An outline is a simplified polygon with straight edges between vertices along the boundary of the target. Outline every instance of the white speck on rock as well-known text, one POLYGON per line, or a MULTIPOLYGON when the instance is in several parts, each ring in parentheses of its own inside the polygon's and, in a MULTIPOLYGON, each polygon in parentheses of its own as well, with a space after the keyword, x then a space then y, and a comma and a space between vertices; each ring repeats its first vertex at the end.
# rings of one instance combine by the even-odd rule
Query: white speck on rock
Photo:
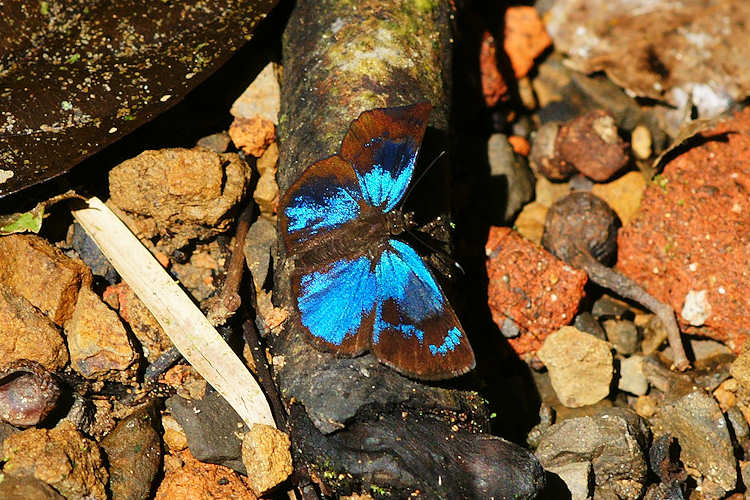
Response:
POLYGON ((0 169, 0 184, 1 184, 5 182, 14 176, 14 172, 10 170, 4 170, 0 169))
POLYGON ((707 299, 707 290, 696 291, 692 290, 686 294, 683 308, 681 314, 683 318, 692 326, 702 326, 711 314, 711 306, 707 299))

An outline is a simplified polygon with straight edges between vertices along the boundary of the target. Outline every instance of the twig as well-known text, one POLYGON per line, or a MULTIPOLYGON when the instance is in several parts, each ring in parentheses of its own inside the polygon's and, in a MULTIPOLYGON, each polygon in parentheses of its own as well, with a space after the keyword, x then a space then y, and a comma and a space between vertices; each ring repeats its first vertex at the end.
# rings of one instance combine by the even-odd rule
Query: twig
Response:
POLYGON ((248 426, 258 423, 274 426, 273 415, 260 387, 242 362, 230 348, 202 313, 153 256, 130 231, 99 199, 94 197, 88 201, 89 207, 74 211, 73 215, 92 238, 113 266, 152 313, 174 344, 191 364, 229 403, 248 426))

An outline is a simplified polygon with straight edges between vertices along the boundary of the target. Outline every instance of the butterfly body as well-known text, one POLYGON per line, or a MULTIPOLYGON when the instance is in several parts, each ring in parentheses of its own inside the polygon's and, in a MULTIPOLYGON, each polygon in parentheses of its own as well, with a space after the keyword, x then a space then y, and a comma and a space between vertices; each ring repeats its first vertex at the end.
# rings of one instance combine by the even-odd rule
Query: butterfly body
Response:
POLYGON ((428 102, 409 106, 365 111, 351 125, 343 141, 340 153, 311 165, 287 191, 280 204, 280 232, 289 258, 293 259, 292 290, 297 311, 296 320, 317 346, 341 355, 352 356, 371 350, 380 361, 407 375, 425 379, 440 379, 463 374, 474 366, 474 356, 464 332, 438 284, 421 259, 410 246, 395 237, 414 225, 409 214, 404 214, 397 206, 402 199, 413 174, 416 158, 425 130, 430 108, 428 102))

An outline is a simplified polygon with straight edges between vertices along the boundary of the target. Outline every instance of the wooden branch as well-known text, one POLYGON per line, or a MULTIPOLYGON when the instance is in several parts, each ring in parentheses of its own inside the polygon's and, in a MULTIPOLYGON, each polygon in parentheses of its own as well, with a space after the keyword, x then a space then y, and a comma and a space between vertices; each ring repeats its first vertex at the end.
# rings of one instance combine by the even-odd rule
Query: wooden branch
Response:
POLYGON ((152 255, 117 217, 95 196, 88 201, 89 207, 73 211, 73 215, 98 246, 123 279, 146 305, 174 344, 186 359, 229 403, 248 426, 258 423, 275 426, 270 408, 260 387, 246 367, 225 342, 203 314, 152 255))

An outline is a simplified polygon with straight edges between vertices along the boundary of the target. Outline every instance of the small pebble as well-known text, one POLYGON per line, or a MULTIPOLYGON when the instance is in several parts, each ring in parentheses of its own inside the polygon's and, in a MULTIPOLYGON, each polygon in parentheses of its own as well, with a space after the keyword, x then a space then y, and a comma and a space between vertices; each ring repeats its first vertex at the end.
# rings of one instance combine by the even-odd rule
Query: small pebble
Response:
POLYGON ((652 138, 649 129, 644 125, 638 125, 633 130, 631 136, 631 147, 634 154, 637 159, 644 160, 648 159, 652 153, 652 138))
POLYGON ((649 386, 648 382, 643 372, 643 356, 633 355, 620 361, 620 378, 618 382, 618 389, 639 396, 643 396, 648 392, 649 386))

